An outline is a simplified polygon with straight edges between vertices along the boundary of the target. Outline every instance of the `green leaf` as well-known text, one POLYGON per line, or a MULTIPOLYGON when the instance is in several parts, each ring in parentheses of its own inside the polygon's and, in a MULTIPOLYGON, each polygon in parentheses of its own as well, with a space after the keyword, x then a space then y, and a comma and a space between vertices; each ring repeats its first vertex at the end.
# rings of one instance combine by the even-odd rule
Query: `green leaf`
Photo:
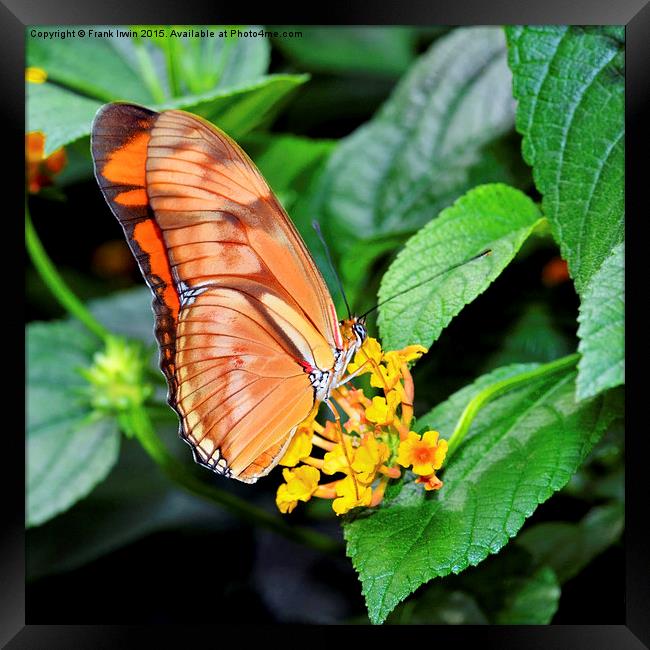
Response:
POLYGON ((442 330, 461 309, 485 290, 513 258, 542 215, 533 201, 519 190, 500 184, 490 184, 473 189, 444 211, 409 240, 383 278, 379 293, 379 302, 395 297, 380 307, 378 322, 384 347, 388 349, 399 349, 407 345, 418 343, 428 347, 436 340, 442 330), (444 273, 449 268, 472 258, 488 248, 492 254, 444 273), (419 283, 424 284, 401 295, 397 294, 419 283), (440 277, 426 281, 441 273, 440 277))
MULTIPOLYGON (((43 39, 30 36, 29 29, 26 44, 27 66, 42 68, 47 74, 47 79, 69 90, 103 102, 123 99, 139 103, 150 103, 152 98, 137 71, 121 53, 117 44, 121 39, 81 37, 43 39)), ((101 30, 114 29, 103 26, 85 26, 86 30, 91 29, 101 30)), ((81 25, 73 26, 57 26, 57 29, 80 29, 81 25)), ((31 84, 29 98, 32 102, 31 93, 39 84, 31 84)))
MULTIPOLYGON (((541 371, 536 379, 519 385, 485 405, 473 422, 464 443, 450 459, 443 474, 444 485, 438 493, 426 495, 416 483, 407 483, 397 497, 376 511, 365 511, 345 523, 344 530, 348 552, 359 575, 371 620, 376 623, 382 622, 394 607, 422 584, 436 577, 457 573, 499 551, 519 530, 538 505, 564 486, 595 444, 608 424, 620 412, 619 395, 609 393, 587 402, 576 403, 574 395, 575 371, 569 367, 546 374, 543 366, 533 366, 541 371)), ((417 421, 421 425, 439 430, 443 437, 448 437, 468 401, 482 389, 508 377, 513 377, 530 369, 530 364, 499 369, 461 390, 417 421)))
MULTIPOLYGON (((232 87, 259 80, 267 72, 270 55, 270 46, 267 39, 230 36, 222 38, 169 36, 160 39, 117 37, 116 30, 125 31, 130 28, 111 26, 85 26, 85 30, 112 31, 114 35, 101 38, 86 38, 44 39, 27 35, 27 65, 45 70, 48 80, 89 97, 105 101, 125 100, 149 105, 157 99, 148 86, 149 76, 153 75, 158 88, 171 97, 163 51, 171 45, 174 69, 184 95, 198 93, 215 89, 232 87)), ((203 25, 195 28, 191 26, 156 26, 169 32, 174 28, 178 34, 189 29, 223 31, 223 26, 203 25)), ((75 31, 83 26, 71 26, 75 31)), ((143 28, 132 27, 136 32, 143 28)), ((255 28, 248 26, 241 29, 255 28)), ((68 29, 64 26, 57 29, 68 29)))
POLYGON ((526 160, 533 168, 535 182, 543 197, 543 209, 551 224, 579 293, 583 294, 589 281, 613 249, 623 238, 624 198, 624 55, 624 27, 535 26, 537 27, 508 27, 509 62, 514 78, 514 94, 518 102, 516 123, 518 131, 524 136, 523 153, 526 160))
POLYGON ((65 188, 90 179, 93 177, 93 168, 89 137, 78 138, 66 146, 66 156, 67 160, 66 164, 62 170, 54 176, 53 181, 55 186, 65 188))
POLYGON ((544 522, 524 530, 518 538, 517 543, 527 549, 538 564, 552 566, 562 584, 575 576, 598 555, 620 539, 624 526, 624 507, 622 503, 614 503, 595 507, 577 524, 562 522, 544 522))
POLYGON ((301 37, 276 37, 274 42, 286 56, 294 61, 304 70, 342 74, 368 73, 386 76, 395 76, 404 72, 415 57, 416 31, 413 27, 340 27, 285 27, 279 26, 277 31, 301 31, 301 37))
POLYGON ((89 135, 91 124, 96 112, 104 102, 91 99, 50 83, 37 84, 33 83, 26 83, 27 105, 26 132, 39 131, 45 135, 44 156, 48 156, 59 148, 84 136, 89 135))
POLYGON ((96 339, 80 327, 70 323, 56 322, 30 324, 27 328, 27 406, 27 526, 39 525, 67 509, 91 491, 94 486, 105 478, 116 461, 119 449, 120 434, 114 419, 94 415, 83 392, 85 381, 77 369, 91 365, 93 353, 99 348, 96 339))
POLYGON ((577 394, 580 399, 585 399, 593 396, 604 390, 624 383, 624 341, 625 329, 624 244, 622 243, 615 248, 599 270, 594 274, 584 291, 578 318, 580 325, 577 333, 580 338, 579 351, 582 355, 578 368, 577 394))
POLYGON ((483 148, 513 127, 514 105, 511 94, 511 76, 507 66, 505 40, 501 29, 489 27, 458 29, 440 39, 414 64, 376 116, 344 140, 331 157, 310 209, 326 224, 343 253, 357 240, 384 235, 409 234, 431 219, 463 193, 478 183, 511 180, 501 165, 485 165, 482 160, 483 148))

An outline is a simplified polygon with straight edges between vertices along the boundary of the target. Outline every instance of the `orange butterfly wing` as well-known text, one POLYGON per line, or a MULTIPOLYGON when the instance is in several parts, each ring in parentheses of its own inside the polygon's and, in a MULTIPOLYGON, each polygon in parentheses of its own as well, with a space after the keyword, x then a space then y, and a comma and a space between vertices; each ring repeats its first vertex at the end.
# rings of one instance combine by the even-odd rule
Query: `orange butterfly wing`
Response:
POLYGON ((229 137, 202 119, 176 110, 159 114, 134 106, 114 103, 100 110, 93 125, 92 148, 98 182, 122 226, 146 280, 154 294, 156 334, 161 347, 161 366, 169 382, 169 401, 181 418, 181 435, 193 448, 196 462, 249 483, 268 473, 281 457, 296 428, 314 408, 314 393, 305 366, 329 369, 334 365, 334 349, 342 345, 334 307, 324 282, 295 228, 250 159, 229 137))

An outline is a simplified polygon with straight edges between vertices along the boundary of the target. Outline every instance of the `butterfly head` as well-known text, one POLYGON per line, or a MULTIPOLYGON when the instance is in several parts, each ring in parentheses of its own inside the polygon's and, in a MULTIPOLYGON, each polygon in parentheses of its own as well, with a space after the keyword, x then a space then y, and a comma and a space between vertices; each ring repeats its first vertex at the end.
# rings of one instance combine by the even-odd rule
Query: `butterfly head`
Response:
POLYGON ((359 317, 353 316, 351 318, 341 321, 340 326, 342 336, 346 349, 354 348, 356 350, 361 347, 367 336, 366 320, 364 316, 359 317))

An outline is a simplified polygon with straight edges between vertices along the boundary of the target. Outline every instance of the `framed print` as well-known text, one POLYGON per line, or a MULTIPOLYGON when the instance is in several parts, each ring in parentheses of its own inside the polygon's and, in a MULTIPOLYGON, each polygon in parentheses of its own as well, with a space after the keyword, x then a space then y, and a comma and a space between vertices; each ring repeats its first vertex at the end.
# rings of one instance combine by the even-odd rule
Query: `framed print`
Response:
POLYGON ((157 635, 172 623, 184 643, 224 624, 283 632, 289 624, 387 627, 454 639, 459 632, 496 647, 643 647, 648 644, 648 557, 640 528, 648 490, 641 469, 647 444, 633 425, 639 381, 626 382, 626 349, 643 327, 631 304, 640 281, 638 219, 625 223, 626 206, 639 195, 647 81, 648 8, 639 2, 618 6, 462 5, 426 10, 350 7, 349 24, 331 25, 327 17, 259 16, 247 20, 188 7, 142 6, 133 16, 108 7, 4 7, 8 122, 24 113, 25 178, 20 190, 25 216, 25 444, 15 443, 26 470, 5 492, 20 503, 7 534, 6 576, 4 642, 13 647, 112 646, 157 635))

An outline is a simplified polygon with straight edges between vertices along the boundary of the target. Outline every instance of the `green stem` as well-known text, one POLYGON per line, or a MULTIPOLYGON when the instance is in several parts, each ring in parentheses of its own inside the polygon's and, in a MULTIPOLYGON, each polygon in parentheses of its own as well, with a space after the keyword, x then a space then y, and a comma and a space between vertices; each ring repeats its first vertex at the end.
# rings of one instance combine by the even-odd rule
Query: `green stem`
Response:
POLYGON ((95 319, 85 306, 69 288, 48 256, 33 226, 26 199, 25 204, 25 233, 27 250, 34 265, 42 280, 59 302, 69 313, 77 318, 93 333, 99 337, 105 343, 111 335, 109 331, 95 319))
POLYGON ((121 421, 131 434, 135 436, 148 454, 174 482, 190 492, 225 508, 256 525, 260 525, 290 539, 304 544, 323 552, 333 553, 341 551, 341 545, 336 541, 326 536, 306 528, 290 525, 278 517, 239 498, 230 493, 209 485, 194 476, 170 454, 160 439, 155 433, 147 410, 143 406, 132 409, 121 421))
POLYGON ((458 421, 454 431, 448 442, 448 449, 445 464, 462 442, 478 412, 490 401, 510 390, 521 385, 571 366, 576 363, 580 355, 576 353, 538 367, 534 369, 500 381, 487 387, 474 396, 466 406, 458 421))

